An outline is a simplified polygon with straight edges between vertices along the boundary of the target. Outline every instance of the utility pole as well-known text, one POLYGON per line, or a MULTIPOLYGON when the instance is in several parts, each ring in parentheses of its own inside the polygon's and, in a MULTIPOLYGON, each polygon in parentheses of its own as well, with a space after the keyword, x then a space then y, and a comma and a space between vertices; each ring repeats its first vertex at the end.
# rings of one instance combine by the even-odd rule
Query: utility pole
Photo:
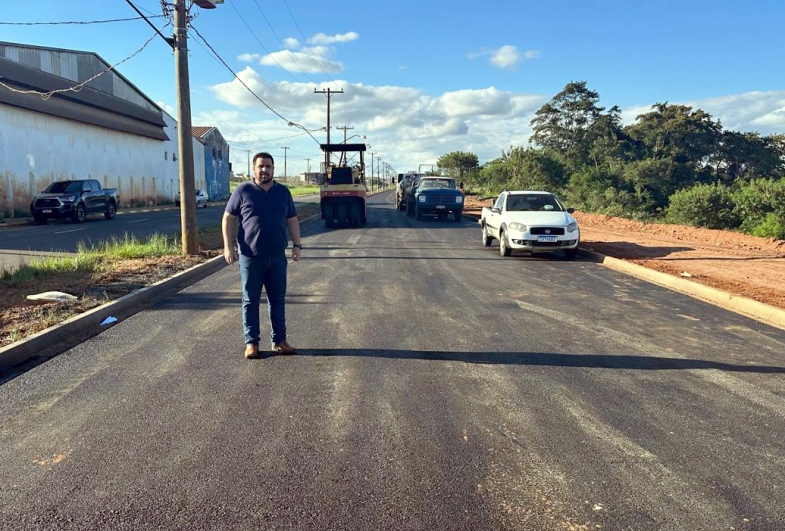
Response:
POLYGON ((310 174, 310 158, 304 158, 306 159, 302 159, 307 161, 307 174, 310 174))
POLYGON ((336 129, 339 130, 343 130, 344 132, 344 138, 343 143, 346 143, 347 139, 347 130, 353 130, 354 128, 355 127, 343 126, 337 126, 336 129))
MULTIPOLYGON (((382 161, 382 157, 378 157, 377 160, 377 174, 376 178, 378 182, 378 176, 380 169, 381 165, 383 164, 382 161)), ((373 182, 373 174, 372 176, 372 184, 373 182)))
POLYGON ((289 147, 283 146, 280 148, 284 150, 285 157, 284 160, 284 173, 283 180, 286 181, 287 177, 287 150, 291 148, 289 147))
POLYGON ((181 227, 182 249, 184 255, 198 255, 198 231, 196 215, 193 148, 187 40, 187 27, 188 21, 186 9, 186 0, 175 0, 174 27, 177 98, 178 114, 178 147, 180 156, 179 173, 181 213, 181 227))
MULTIPOLYGON (((352 130, 355 128, 353 127, 344 126, 342 127, 336 127, 337 130, 343 130, 344 134, 344 138, 343 143, 345 144, 347 140, 347 130, 352 130)), ((345 151, 341 153, 341 157, 339 162, 339 166, 342 166, 344 163, 344 159, 346 155, 345 151)))
POLYGON ((369 152, 369 153, 371 156, 371 170, 370 174, 371 178, 370 177, 371 185, 371 192, 373 192, 373 170, 374 164, 373 160, 374 158, 375 152, 369 152))
POLYGON ((250 166, 250 154, 251 150, 247 149, 243 150, 246 151, 247 155, 247 161, 248 169, 247 176, 248 180, 251 180, 252 179, 250 166))
MULTIPOLYGON (((325 90, 320 90, 314 89, 314 93, 325 94, 327 95, 327 129, 326 127, 327 135, 327 144, 330 145, 330 99, 333 94, 341 94, 344 92, 342 88, 338 91, 331 90, 329 87, 325 90)), ((330 153, 328 150, 325 154, 325 172, 329 167, 329 161, 330 153)))

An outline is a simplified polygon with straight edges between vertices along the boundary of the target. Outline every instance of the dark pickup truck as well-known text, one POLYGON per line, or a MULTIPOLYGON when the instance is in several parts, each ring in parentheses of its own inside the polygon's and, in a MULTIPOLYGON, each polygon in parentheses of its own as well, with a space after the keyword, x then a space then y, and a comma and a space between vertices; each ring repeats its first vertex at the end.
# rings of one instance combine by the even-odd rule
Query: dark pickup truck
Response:
POLYGON ((448 214, 452 214, 456 222, 461 220, 465 197, 462 191, 458 189, 454 179, 446 177, 427 176, 421 178, 406 191, 406 209, 407 215, 422 219, 424 215, 435 215, 441 220, 447 219, 448 214))
POLYGON ((103 189, 98 181, 93 179, 87 180, 71 180, 54 182, 41 193, 33 198, 30 205, 30 211, 36 223, 44 223, 50 218, 62 219, 69 218, 76 222, 84 222, 87 215, 102 213, 106 219, 113 219, 120 205, 120 199, 117 189, 103 189))

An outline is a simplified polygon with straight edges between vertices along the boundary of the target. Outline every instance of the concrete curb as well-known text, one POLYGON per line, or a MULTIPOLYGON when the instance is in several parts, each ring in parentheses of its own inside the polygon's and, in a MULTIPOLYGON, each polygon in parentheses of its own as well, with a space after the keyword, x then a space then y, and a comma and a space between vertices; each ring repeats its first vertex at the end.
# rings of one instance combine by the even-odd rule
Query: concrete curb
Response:
POLYGON ((228 264, 221 255, 146 287, 53 326, 34 335, 0 349, 0 373, 12 367, 37 357, 44 359, 66 350, 111 327, 112 325, 100 326, 107 317, 116 317, 119 322, 141 310, 144 306, 162 299, 216 272, 228 264))
MULTIPOLYGON (((578 254, 609 268, 667 288, 756 320, 777 328, 785 330, 785 310, 780 309, 742 296, 736 295, 689 280, 647 268, 643 266, 582 248, 578 248, 578 254)), ((470 213, 469 218, 479 220, 478 216, 470 213)))
POLYGON ((742 296, 734 295, 699 283, 647 268, 643 266, 588 250, 579 248, 578 253, 606 267, 670 289, 759 321, 771 326, 785 330, 785 311, 742 296))
MULTIPOLYGON (((223 254, 165 279, 84 313, 80 314, 29 337, 0 349, 0 374, 13 367, 35 358, 46 359, 66 350, 110 328, 114 324, 101 327, 100 323, 110 316, 117 318, 119 322, 142 310, 145 306, 158 301, 218 271, 226 265, 223 254)), ((299 222, 302 227, 320 219, 320 214, 315 214, 299 222)))

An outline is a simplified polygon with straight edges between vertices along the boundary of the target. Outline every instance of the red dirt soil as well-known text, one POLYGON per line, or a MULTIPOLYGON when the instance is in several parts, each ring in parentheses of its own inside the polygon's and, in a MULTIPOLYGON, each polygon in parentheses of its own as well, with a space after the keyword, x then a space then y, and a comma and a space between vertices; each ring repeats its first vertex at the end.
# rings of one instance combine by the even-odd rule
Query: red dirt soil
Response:
MULTIPOLYGON (((581 229, 581 247, 696 282, 780 308, 785 310, 785 241, 752 236, 741 233, 675 225, 647 223, 609 216, 577 212, 574 215, 581 229)), ((479 215, 480 207, 489 205, 487 200, 481 202, 467 196, 466 213, 479 215)))

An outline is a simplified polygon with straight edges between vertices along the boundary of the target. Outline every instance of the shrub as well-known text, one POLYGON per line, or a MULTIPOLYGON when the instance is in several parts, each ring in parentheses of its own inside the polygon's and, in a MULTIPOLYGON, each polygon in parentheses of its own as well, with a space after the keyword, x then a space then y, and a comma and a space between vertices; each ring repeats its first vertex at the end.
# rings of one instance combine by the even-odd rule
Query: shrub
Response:
POLYGON ((742 220, 741 229, 746 232, 754 234, 757 227, 765 223, 771 228, 774 218, 779 220, 780 225, 785 225, 785 179, 756 179, 743 184, 733 193, 736 214, 742 220))
POLYGON ((761 223, 751 229, 751 233, 756 236, 770 238, 785 239, 785 224, 780 217, 773 213, 769 213, 761 223))
POLYGON ((741 220, 734 210, 735 204, 729 187, 719 183, 699 184, 692 187, 680 190, 672 194, 669 199, 669 205, 666 217, 666 222, 684 225, 690 225, 715 229, 726 229, 739 227, 741 220))

